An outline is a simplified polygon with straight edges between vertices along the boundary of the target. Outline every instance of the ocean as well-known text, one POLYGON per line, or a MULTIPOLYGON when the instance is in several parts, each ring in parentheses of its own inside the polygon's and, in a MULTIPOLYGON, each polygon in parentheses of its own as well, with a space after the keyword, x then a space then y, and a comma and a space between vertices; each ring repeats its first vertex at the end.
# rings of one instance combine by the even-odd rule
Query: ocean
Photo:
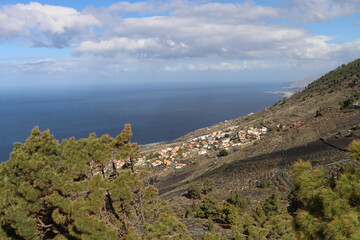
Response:
POLYGON ((273 104, 280 99, 280 95, 265 93, 265 91, 272 91, 281 90, 281 84, 258 83, 220 82, 215 83, 200 82, 191 84, 171 83, 159 83, 107 84, 101 85, 56 87, 7 89, 0 90, 0 161, 6 161, 9 157, 14 142, 24 142, 34 126, 39 126, 41 130, 49 129, 56 139, 61 140, 73 136, 77 138, 85 138, 93 131, 99 136, 103 134, 117 135, 122 129, 125 123, 131 123, 133 131, 133 142, 144 144, 173 140, 193 130, 211 125, 228 119, 232 119, 249 113, 258 111, 273 104))

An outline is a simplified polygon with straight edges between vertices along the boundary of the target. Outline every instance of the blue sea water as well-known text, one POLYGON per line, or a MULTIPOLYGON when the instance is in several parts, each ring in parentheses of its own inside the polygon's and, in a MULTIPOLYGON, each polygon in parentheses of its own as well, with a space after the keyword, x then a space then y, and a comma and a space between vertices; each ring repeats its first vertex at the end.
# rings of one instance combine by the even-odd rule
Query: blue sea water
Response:
POLYGON ((6 161, 12 149, 13 142, 24 142, 29 135, 31 130, 35 126, 39 126, 41 130, 50 129, 55 138, 59 140, 73 136, 77 138, 87 137, 92 131, 100 135, 108 133, 113 137, 120 132, 125 123, 131 123, 134 135, 132 140, 141 144, 172 140, 196 129, 229 119, 235 118, 249 113, 258 111, 273 104, 280 99, 278 95, 263 93, 268 90, 272 91, 281 89, 281 84, 237 83, 232 82, 226 83, 207 83, 203 82, 188 84, 172 83, 134 84, 109 84, 93 86, 61 87, 52 88, 48 87, 36 89, 0 89, 0 161, 6 161))

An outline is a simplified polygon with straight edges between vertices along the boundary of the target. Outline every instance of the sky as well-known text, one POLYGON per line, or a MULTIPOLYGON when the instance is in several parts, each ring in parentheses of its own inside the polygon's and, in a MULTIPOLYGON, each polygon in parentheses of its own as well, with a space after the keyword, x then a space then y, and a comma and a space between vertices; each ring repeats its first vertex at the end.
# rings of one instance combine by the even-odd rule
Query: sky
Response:
POLYGON ((93 84, 141 82, 168 82, 217 81, 286 82, 312 80, 344 63, 357 59, 360 55, 360 0, 296 0, 210 1, 204 0, 142 1, 82 0, 32 1, 0 0, 0 88, 24 88, 44 86, 67 86, 93 84))

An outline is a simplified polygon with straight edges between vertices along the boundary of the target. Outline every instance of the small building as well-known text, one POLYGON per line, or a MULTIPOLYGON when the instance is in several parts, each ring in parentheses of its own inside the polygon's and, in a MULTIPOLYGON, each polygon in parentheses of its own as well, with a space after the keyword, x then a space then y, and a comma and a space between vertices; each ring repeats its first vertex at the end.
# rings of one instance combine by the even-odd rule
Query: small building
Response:
POLYGON ((115 166, 116 164, 116 168, 121 168, 125 165, 125 161, 116 161, 115 166))
POLYGON ((151 165, 155 167, 156 166, 158 166, 162 164, 162 161, 161 160, 157 160, 155 161, 151 164, 151 165))
POLYGON ((293 126, 302 126, 304 123, 304 121, 298 121, 294 123, 293 122, 293 126))
POLYGON ((354 104, 353 102, 352 108, 355 109, 360 109, 360 103, 359 102, 355 102, 354 104))
POLYGON ((198 155, 202 155, 207 154, 207 150, 203 148, 201 148, 198 153, 198 155))
POLYGON ((177 163, 175 167, 175 169, 180 169, 186 166, 186 164, 182 163, 177 163))
POLYGON ((264 127, 263 127, 260 129, 262 133, 266 133, 269 132, 268 128, 264 127))
POLYGON ((172 162, 169 160, 164 160, 163 164, 167 166, 171 164, 172 162))
POLYGON ((223 143, 229 143, 231 139, 229 138, 225 138, 224 140, 223 138, 223 143))

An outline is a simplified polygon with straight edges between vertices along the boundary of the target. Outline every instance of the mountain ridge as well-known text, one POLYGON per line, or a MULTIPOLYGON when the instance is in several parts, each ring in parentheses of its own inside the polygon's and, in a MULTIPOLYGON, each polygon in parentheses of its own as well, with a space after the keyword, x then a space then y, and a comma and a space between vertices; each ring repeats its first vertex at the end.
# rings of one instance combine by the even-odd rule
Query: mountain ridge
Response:
MULTIPOLYGON (((226 157, 222 158, 224 166, 243 159, 256 159, 264 155, 276 153, 272 161, 274 162, 273 167, 278 171, 279 166, 277 164, 283 151, 296 148, 302 148, 308 144, 325 147, 321 145, 316 145, 318 141, 322 140, 334 139, 336 134, 348 134, 349 129, 360 124, 360 113, 357 109, 353 109, 350 103, 346 108, 342 107, 342 103, 353 97, 353 102, 358 101, 356 93, 360 92, 359 82, 360 70, 360 59, 357 59, 328 73, 311 83, 302 91, 296 93, 290 97, 282 100, 276 103, 272 106, 253 114, 249 114, 235 119, 229 120, 207 127, 193 131, 173 141, 180 142, 216 131, 225 129, 232 126, 237 125, 244 127, 257 126, 265 126, 271 130, 271 134, 246 146, 235 148, 233 153, 226 157), (300 126, 293 126, 298 121, 305 122, 300 126), (276 128, 280 125, 284 127, 281 130, 276 128)), ((165 176, 165 184, 160 182, 157 186, 160 188, 161 193, 167 196, 167 190, 182 192, 176 188, 185 189, 188 182, 201 178, 206 175, 208 171, 214 171, 213 166, 208 169, 200 163, 202 170, 194 169, 189 170, 190 175, 182 178, 176 177, 181 183, 169 180, 165 176)), ((348 144, 349 138, 344 140, 348 144)), ((340 160, 334 157, 333 161, 340 160)), ((188 173, 185 168, 184 175, 188 173)), ((169 196, 175 196, 172 192, 169 196)), ((210 161, 209 166, 214 162, 210 161)))
POLYGON ((260 117, 265 118, 262 114, 269 114, 273 115, 279 111, 277 108, 285 104, 290 106, 297 102, 304 104, 311 105, 311 108, 305 108, 302 110, 295 106, 288 115, 289 121, 293 122, 297 120, 301 120, 301 117, 310 117, 316 114, 317 110, 321 111, 321 110, 325 111, 330 108, 336 111, 338 107, 336 104, 347 100, 356 93, 360 91, 359 85, 360 69, 360 58, 347 64, 342 65, 307 85, 302 91, 294 93, 293 95, 278 102, 272 106, 264 109, 256 113, 243 116, 230 120, 226 120, 216 124, 193 131, 180 137, 175 140, 182 140, 185 138, 195 136, 214 129, 225 128, 234 124, 235 123, 242 123, 247 120, 250 121, 260 117), (320 98, 321 101, 313 95, 316 91, 323 97, 326 93, 329 94, 328 98, 320 98), (340 92, 336 87, 339 87, 345 91, 340 92), (318 109, 311 109, 316 105, 318 109), (305 116, 298 113, 305 112, 305 116), (342 76, 346 76, 340 80, 338 79, 342 76), (297 112, 293 114, 292 112, 297 112))

